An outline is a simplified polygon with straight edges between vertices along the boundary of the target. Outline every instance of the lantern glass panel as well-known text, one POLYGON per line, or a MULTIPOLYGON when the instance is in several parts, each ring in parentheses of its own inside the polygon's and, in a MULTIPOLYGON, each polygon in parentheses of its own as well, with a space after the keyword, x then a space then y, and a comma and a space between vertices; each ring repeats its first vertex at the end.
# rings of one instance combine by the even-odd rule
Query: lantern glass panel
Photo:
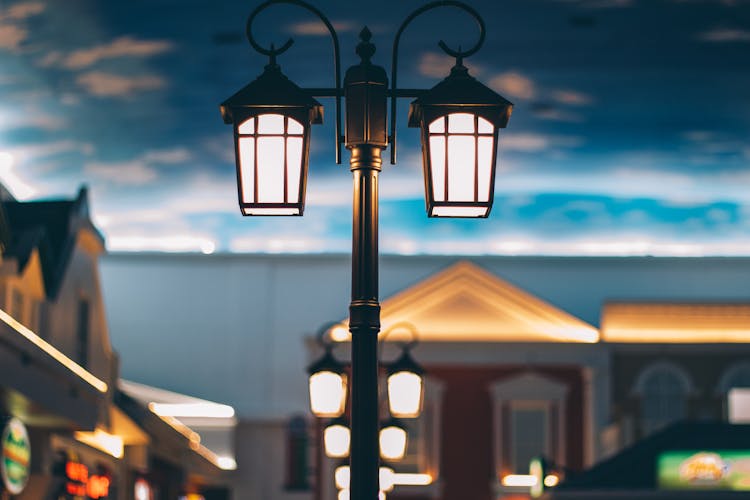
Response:
POLYGON ((400 371, 389 376, 387 381, 390 412, 394 417, 407 418, 415 418, 420 414, 422 403, 422 377, 416 373, 405 371, 400 371))
POLYGON ((243 213, 247 215, 299 215, 301 209, 297 207, 282 206, 274 207, 269 205, 302 205, 301 189, 304 164, 304 125, 293 118, 279 114, 262 114, 247 119, 237 127, 238 154, 239 158, 242 204, 243 213), (251 206, 255 204, 266 204, 262 207, 251 206))
POLYGON ((394 470, 389 467, 382 467, 382 465, 379 469, 379 485, 381 493, 384 492, 389 492, 393 490, 395 483, 394 470))
POLYGON ((327 426, 324 432, 324 443, 326 455, 332 458, 342 458, 349 455, 350 443, 351 437, 349 428, 343 425, 337 424, 327 426))
POLYGON ((491 202, 496 130, 491 122, 481 116, 465 113, 451 113, 437 118, 427 125, 427 164, 429 168, 429 178, 430 216, 484 217, 489 213, 489 206, 471 206, 471 204, 487 204, 491 202))
POLYGON ((381 429, 379 437, 380 449, 381 457, 387 460, 399 460, 403 458, 405 454, 407 446, 407 434, 404 428, 390 425, 381 429))
POLYGON ((311 409, 316 416, 323 417, 338 417, 343 413, 345 404, 346 394, 346 376, 329 371, 321 371, 311 375, 309 379, 309 386, 311 409))

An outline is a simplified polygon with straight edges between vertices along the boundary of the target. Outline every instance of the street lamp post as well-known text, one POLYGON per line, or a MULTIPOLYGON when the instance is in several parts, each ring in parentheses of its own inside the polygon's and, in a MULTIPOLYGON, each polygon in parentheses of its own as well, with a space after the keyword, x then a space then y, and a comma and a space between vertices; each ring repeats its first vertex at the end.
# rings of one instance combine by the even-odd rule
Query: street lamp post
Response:
POLYGON ((378 178, 382 165, 381 152, 391 144, 391 164, 396 161, 396 98, 418 98, 411 104, 409 126, 421 128, 427 211, 430 217, 488 217, 492 202, 498 129, 506 126, 513 105, 469 75, 462 60, 478 51, 485 38, 485 25, 477 11, 462 2, 449 0, 430 2, 407 16, 394 37, 390 90, 386 70, 370 61, 375 52, 369 29, 362 29, 356 51, 361 61, 347 70, 342 91, 338 37, 330 21, 317 8, 301 0, 267 0, 252 12, 247 23, 247 38, 254 49, 270 58, 263 74, 220 105, 225 123, 234 124, 235 150, 240 207, 243 215, 303 215, 308 166, 310 125, 322 122, 322 106, 312 97, 334 97, 336 101, 336 163, 340 163, 341 143, 350 151, 350 168, 353 178, 352 282, 349 327, 351 334, 351 499, 376 500, 379 492, 378 407, 378 375, 377 344, 380 327, 380 307, 378 294, 378 178), (260 12, 276 4, 293 4, 314 13, 323 23, 333 38, 336 88, 304 90, 290 81, 281 71, 276 59, 294 43, 291 39, 278 48, 259 46, 252 34, 253 21, 260 12), (399 41, 404 30, 418 15, 438 7, 455 7, 469 14, 477 21, 480 37, 471 50, 453 50, 441 41, 438 45, 457 62, 450 75, 431 90, 400 89, 396 88, 399 41), (387 133, 387 98, 391 99, 391 130, 387 133), (342 96, 346 107, 344 136, 341 122, 342 96))

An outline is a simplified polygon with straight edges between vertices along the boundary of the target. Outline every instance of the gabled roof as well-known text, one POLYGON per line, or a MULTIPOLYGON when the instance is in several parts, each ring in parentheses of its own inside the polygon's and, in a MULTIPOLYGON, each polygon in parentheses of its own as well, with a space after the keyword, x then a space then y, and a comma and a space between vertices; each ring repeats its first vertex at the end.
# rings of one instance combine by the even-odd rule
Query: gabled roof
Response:
MULTIPOLYGON (((408 322, 415 326, 422 341, 540 342, 597 342, 599 338, 597 329, 585 322, 518 288, 477 266, 467 261, 461 261, 431 276, 425 280, 384 300, 381 307, 382 332, 398 322, 408 322)), ((397 340, 399 333, 395 330, 388 340, 397 340)))
POLYGON ((28 202, 4 201, 2 205, 8 228, 9 235, 4 255, 17 259, 19 272, 23 271, 34 249, 38 249, 42 264, 45 286, 48 296, 52 298, 56 296, 77 238, 78 231, 83 228, 88 228, 103 245, 103 238, 93 225, 89 217, 87 188, 82 187, 74 200, 51 200, 28 202))

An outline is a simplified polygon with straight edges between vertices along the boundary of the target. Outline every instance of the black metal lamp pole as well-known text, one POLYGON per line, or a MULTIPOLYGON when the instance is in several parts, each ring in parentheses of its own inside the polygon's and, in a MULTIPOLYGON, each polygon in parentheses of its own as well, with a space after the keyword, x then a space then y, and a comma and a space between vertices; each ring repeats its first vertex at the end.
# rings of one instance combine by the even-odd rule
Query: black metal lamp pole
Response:
POLYGON ((387 76, 383 68, 372 64, 370 60, 376 49, 370 42, 370 32, 365 28, 360 35, 361 41, 356 50, 362 61, 347 71, 344 83, 346 108, 346 146, 351 152, 350 167, 353 177, 353 217, 352 284, 349 327, 352 337, 352 383, 350 493, 352 499, 376 499, 379 491, 379 444, 378 439, 379 423, 377 341, 380 328, 380 307, 378 299, 378 178, 381 168, 381 152, 387 146, 386 117, 387 76))
POLYGON ((351 500, 377 500, 379 489, 379 423, 377 346, 380 327, 380 306, 378 298, 378 177, 382 166, 381 152, 391 144, 391 164, 396 161, 396 98, 416 97, 410 112, 409 125, 422 127, 426 193, 429 216, 487 216, 491 206, 497 131, 506 126, 513 105, 469 76, 461 61, 479 50, 485 38, 485 24, 474 9, 459 1, 445 0, 428 3, 410 14, 399 27, 393 43, 390 89, 386 70, 370 62, 375 50, 369 29, 363 28, 356 51, 361 61, 347 70, 342 89, 338 37, 330 21, 315 7, 301 0, 267 0, 252 12, 247 23, 247 39, 258 52, 270 57, 265 72, 222 104, 221 109, 225 122, 234 124, 240 206, 244 215, 303 215, 310 125, 322 122, 322 106, 311 97, 336 97, 336 163, 340 163, 342 141, 350 152, 350 168, 353 178, 352 284, 349 327, 352 338, 350 496, 351 500), (291 38, 278 48, 259 46, 252 34, 253 21, 260 12, 276 4, 292 4, 310 11, 322 21, 331 35, 334 50, 335 88, 300 89, 281 73, 275 59, 293 44, 291 38), (436 7, 457 7, 476 19, 479 29, 479 40, 468 50, 452 50, 442 41, 438 44, 446 53, 456 58, 456 65, 448 78, 430 90, 396 88, 399 41, 405 28, 419 15, 436 7), (449 173, 448 161, 467 141, 473 144, 463 155, 471 159, 461 161, 466 172, 457 176, 449 173), (272 152, 282 157, 273 172, 259 162, 267 160, 272 152), (433 137, 443 153, 430 152, 430 145, 423 142, 433 137), (346 108, 345 133, 342 137, 341 102, 343 96, 346 108), (387 130, 387 98, 391 100, 390 135, 387 130), (432 154, 443 173, 433 173, 432 154), (467 206, 481 204, 479 211, 466 210, 467 206), (462 137, 454 143, 449 135, 455 132, 462 137), (268 195, 265 186, 273 187, 268 195))

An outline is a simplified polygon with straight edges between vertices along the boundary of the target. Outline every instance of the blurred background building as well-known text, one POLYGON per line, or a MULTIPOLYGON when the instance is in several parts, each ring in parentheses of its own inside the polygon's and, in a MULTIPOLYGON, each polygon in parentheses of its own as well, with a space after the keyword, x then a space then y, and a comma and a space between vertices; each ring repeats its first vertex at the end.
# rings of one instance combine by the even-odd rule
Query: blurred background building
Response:
MULTIPOLYGON (((382 328, 408 321, 420 333, 413 357, 428 370, 423 415, 408 423, 410 442, 405 460, 390 464, 408 484, 397 484, 387 498, 464 500, 529 497, 529 462, 542 455, 560 471, 583 471, 676 422, 685 420, 740 423, 749 421, 750 347, 746 342, 750 333, 750 258, 608 258, 383 256, 381 264, 382 328)), ((102 277, 113 340, 122 355, 122 375, 137 382, 225 402, 237 410, 235 499, 335 499, 333 471, 337 464, 321 451, 321 424, 309 414, 306 367, 322 353, 313 335, 325 323, 347 317, 349 257, 334 255, 216 255, 110 254, 103 258, 102 277)), ((343 361, 348 358, 348 342, 343 337, 333 352, 343 361)), ((383 361, 393 360, 399 351, 387 344, 380 353, 383 361)), ((386 344, 400 340, 394 332, 386 344)))

